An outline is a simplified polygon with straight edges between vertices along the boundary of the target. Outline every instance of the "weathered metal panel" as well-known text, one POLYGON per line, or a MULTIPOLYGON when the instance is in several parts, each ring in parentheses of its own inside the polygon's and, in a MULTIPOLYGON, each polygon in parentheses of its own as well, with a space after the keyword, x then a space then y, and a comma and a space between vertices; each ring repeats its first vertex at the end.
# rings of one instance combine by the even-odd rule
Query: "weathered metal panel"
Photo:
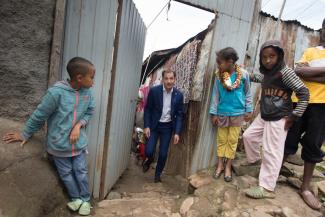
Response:
POLYGON ((196 7, 202 9, 212 12, 219 12, 220 14, 224 14, 233 17, 237 17, 235 18, 241 19, 247 22, 250 22, 252 13, 248 13, 253 11, 255 0, 202 0, 174 0, 176 1, 196 7))
POLYGON ((111 112, 108 142, 106 165, 102 165, 106 172, 102 183, 103 185, 103 195, 107 194, 110 189, 126 168, 129 161, 130 150, 134 118, 134 113, 136 106, 137 92, 140 79, 141 70, 144 47, 145 40, 146 28, 134 4, 131 0, 122 0, 122 11, 118 44, 117 58, 114 84, 112 110, 111 112))
MULTIPOLYGON (((247 54, 248 59, 245 60, 246 66, 250 71, 259 72, 259 55, 260 49, 263 43, 268 40, 274 39, 274 31, 280 31, 279 35, 282 37, 280 39, 284 46, 285 54, 285 59, 287 66, 294 67, 295 62, 297 62, 301 57, 304 51, 307 47, 316 46, 319 40, 319 32, 309 29, 301 25, 297 22, 291 22, 281 21, 280 25, 278 30, 276 30, 277 21, 273 18, 269 16, 264 13, 259 13, 255 16, 254 14, 254 20, 252 26, 252 30, 250 34, 249 47, 247 54)), ((254 95, 259 88, 259 84, 252 84, 252 94, 254 95)))
MULTIPOLYGON (((215 68, 216 51, 225 47, 230 46, 235 48, 240 58, 238 63, 243 63, 245 57, 247 44, 250 31, 251 23, 256 1, 239 1, 233 0, 229 1, 223 0, 225 1, 200 1, 201 6, 202 5, 211 3, 210 8, 217 2, 217 7, 213 9, 219 10, 218 18, 214 29, 215 33, 214 34, 212 47, 206 76, 204 98, 202 102, 201 116, 198 125, 198 137, 193 155, 190 173, 194 173, 201 169, 214 165, 216 160, 216 146, 215 139, 216 129, 212 125, 210 120, 209 109, 211 93, 214 77, 213 75, 215 68), (239 7, 241 11, 238 10, 239 7)), ((199 4, 199 1, 187 1, 189 2, 199 4)), ((204 5, 207 7, 210 5, 204 5)))
POLYGON ((65 67, 67 63, 72 57, 79 56, 84 57, 92 61, 96 67, 95 84, 92 89, 96 104, 95 114, 87 128, 89 147, 89 175, 90 187, 96 199, 99 195, 101 159, 103 149, 106 120, 106 114, 111 75, 111 70, 113 47, 113 43, 115 32, 116 15, 118 3, 117 1, 97 0, 67 0, 66 24, 64 44, 64 48, 62 72, 62 78, 68 77, 65 67))

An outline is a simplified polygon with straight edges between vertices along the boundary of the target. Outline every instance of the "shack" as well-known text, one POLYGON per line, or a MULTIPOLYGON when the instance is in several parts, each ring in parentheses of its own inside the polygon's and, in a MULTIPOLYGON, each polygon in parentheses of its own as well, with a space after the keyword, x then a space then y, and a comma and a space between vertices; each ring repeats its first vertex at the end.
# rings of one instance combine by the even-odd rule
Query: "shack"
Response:
MULTIPOLYGON (((248 71, 258 71, 259 63, 259 51, 262 44, 267 40, 273 38, 274 31, 276 31, 277 19, 265 13, 260 10, 260 2, 257 2, 251 24, 249 36, 246 41, 241 28, 233 29, 232 25, 227 26, 227 30, 220 28, 215 28, 216 23, 222 23, 221 17, 218 15, 207 28, 188 40, 178 47, 173 49, 163 50, 153 52, 143 63, 142 68, 142 81, 147 84, 146 80, 150 79, 150 85, 161 84, 162 70, 169 67, 175 70, 177 74, 176 85, 184 94, 186 111, 186 118, 184 122, 183 134, 181 136, 181 144, 171 146, 168 161, 166 168, 167 172, 173 174, 180 174, 186 177, 201 170, 214 165, 216 160, 216 150, 215 133, 217 129, 210 124, 210 116, 208 113, 208 107, 210 103, 211 87, 214 80, 215 62, 215 52, 219 49, 228 46, 234 47, 240 53, 240 58, 239 63, 243 65, 248 71), (216 39, 216 35, 221 34, 227 34, 228 31, 236 35, 237 40, 233 41, 230 37, 224 40, 216 39), (244 47, 244 52, 238 49, 238 47, 244 47), (215 47, 210 46, 215 43, 215 47)), ((319 31, 314 30, 303 25, 297 21, 281 21, 279 29, 280 29, 281 40, 285 48, 285 59, 288 65, 293 67, 295 62, 299 59, 305 48, 317 45, 319 38, 319 31)), ((259 86, 255 84, 252 87, 252 93, 255 99, 257 98, 259 86)))

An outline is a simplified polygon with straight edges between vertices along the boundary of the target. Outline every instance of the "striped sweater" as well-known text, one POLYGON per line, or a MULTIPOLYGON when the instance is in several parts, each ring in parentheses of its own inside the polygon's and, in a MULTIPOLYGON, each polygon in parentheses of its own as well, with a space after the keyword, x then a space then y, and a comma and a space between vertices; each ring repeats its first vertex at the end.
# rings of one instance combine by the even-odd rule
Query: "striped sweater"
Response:
POLYGON ((286 116, 292 115, 295 117, 301 117, 306 109, 308 105, 309 97, 309 92, 307 88, 304 84, 291 68, 285 66, 280 72, 273 75, 254 74, 252 81, 262 83, 261 113, 262 118, 268 121, 278 120, 286 116), (292 108, 292 103, 291 98, 292 92, 296 92, 295 93, 298 99, 298 103, 294 110, 292 108))

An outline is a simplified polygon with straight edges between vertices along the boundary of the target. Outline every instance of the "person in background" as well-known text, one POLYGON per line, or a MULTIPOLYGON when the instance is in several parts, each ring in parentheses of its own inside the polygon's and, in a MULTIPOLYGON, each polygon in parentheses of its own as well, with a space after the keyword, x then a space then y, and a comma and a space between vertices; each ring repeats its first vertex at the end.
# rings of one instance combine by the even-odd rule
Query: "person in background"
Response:
POLYGON ((161 182, 161 175, 167 159, 169 145, 173 136, 173 144, 177 144, 179 141, 182 128, 183 116, 183 103, 184 105, 183 94, 178 89, 174 87, 176 79, 176 73, 170 69, 168 69, 163 71, 162 75, 163 79, 163 84, 151 88, 149 92, 144 112, 144 132, 148 140, 146 144, 145 151, 147 158, 143 165, 143 172, 147 172, 149 170, 150 166, 154 159, 154 155, 158 139, 160 138, 159 155, 154 179, 155 183, 161 182))
POLYGON ((238 57, 237 53, 232 47, 228 47, 217 52, 217 60, 218 70, 212 94, 210 109, 211 119, 213 124, 218 126, 216 139, 217 147, 217 153, 218 161, 214 176, 214 178, 219 178, 222 172, 225 170, 224 175, 224 180, 228 182, 232 181, 232 175, 231 171, 232 167, 232 161, 235 157, 241 127, 244 120, 249 121, 251 117, 252 109, 252 102, 250 90, 250 84, 249 75, 246 71, 236 64, 238 57), (227 165, 223 165, 225 161, 227 165))
MULTIPOLYGON (((288 156, 296 153, 298 149, 298 144, 301 143, 302 147, 302 151, 301 156, 304 161, 304 173, 301 188, 299 193, 308 206, 316 210, 320 209, 322 205, 312 192, 310 186, 311 180, 316 163, 320 163, 325 155, 321 149, 325 139, 325 20, 324 18, 320 38, 320 44, 319 46, 306 49, 302 57, 296 66, 295 71, 298 76, 304 81, 310 92, 310 97, 309 104, 306 111, 301 118, 297 121, 295 123, 288 133, 285 145, 285 153, 284 162, 288 156)), ((299 104, 297 97, 293 97, 294 107, 298 106, 299 104)))

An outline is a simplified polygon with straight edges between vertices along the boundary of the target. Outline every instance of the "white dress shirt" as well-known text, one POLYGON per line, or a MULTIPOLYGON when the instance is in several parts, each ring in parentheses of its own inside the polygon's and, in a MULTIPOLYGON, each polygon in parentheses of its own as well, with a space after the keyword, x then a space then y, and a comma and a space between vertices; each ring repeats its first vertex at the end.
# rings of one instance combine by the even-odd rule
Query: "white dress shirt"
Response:
POLYGON ((163 108, 162 115, 160 119, 160 122, 165 123, 171 122, 172 121, 171 116, 171 102, 173 89, 172 88, 170 92, 167 92, 167 91, 163 85, 163 108))

